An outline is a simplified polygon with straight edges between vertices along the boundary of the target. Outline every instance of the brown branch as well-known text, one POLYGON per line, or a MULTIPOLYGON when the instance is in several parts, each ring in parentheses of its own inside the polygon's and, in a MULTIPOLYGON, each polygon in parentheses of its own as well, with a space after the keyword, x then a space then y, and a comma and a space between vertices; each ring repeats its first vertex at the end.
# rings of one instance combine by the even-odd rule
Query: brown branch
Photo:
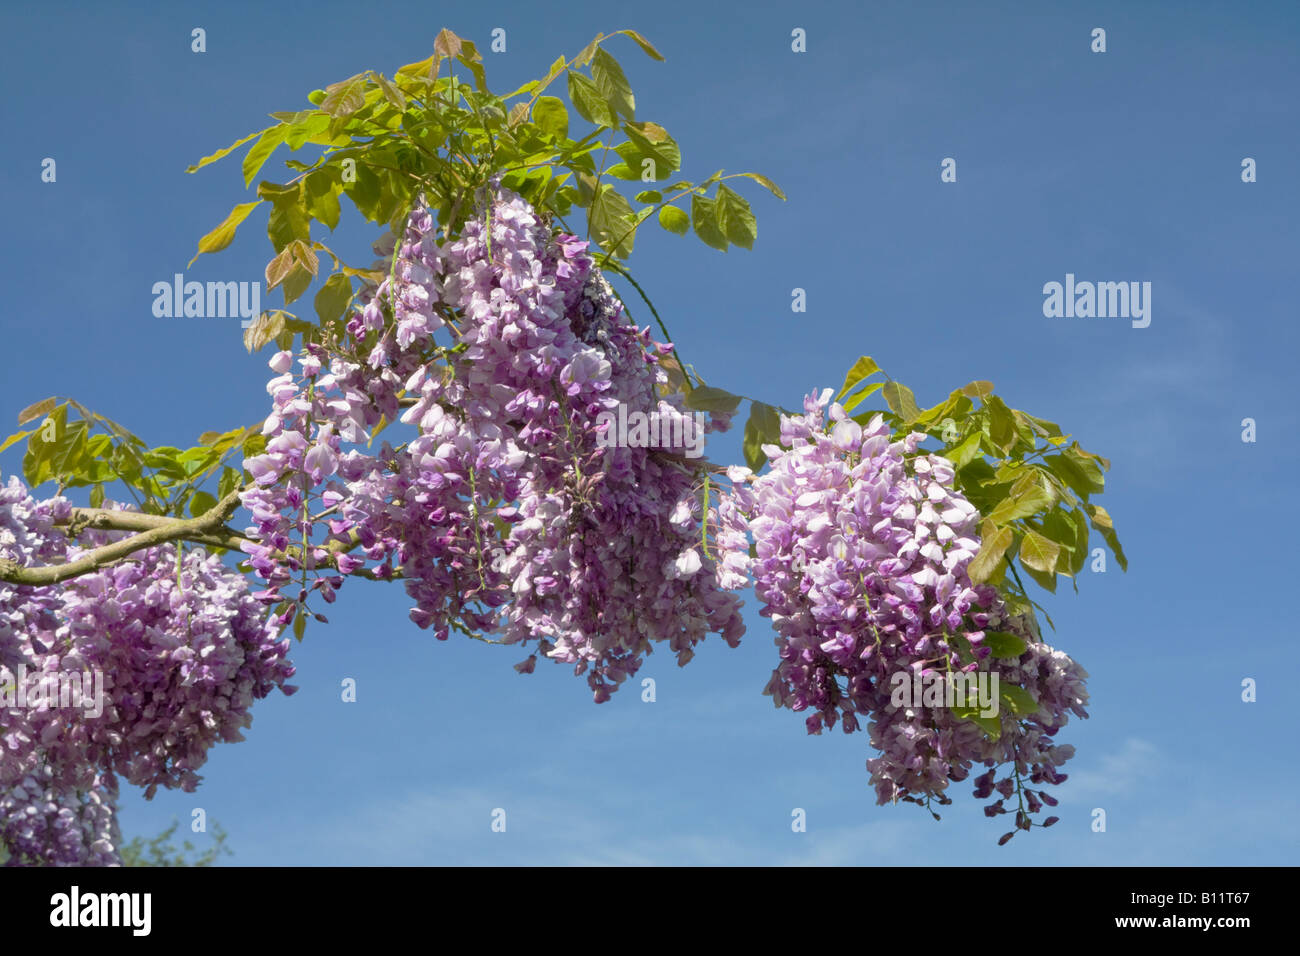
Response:
MULTIPOLYGON (((224 524, 237 505, 242 489, 235 489, 208 511, 196 518, 182 519, 130 511, 96 508, 73 508, 65 519, 55 522, 60 526, 66 526, 74 536, 84 529, 133 531, 137 534, 95 549, 66 564, 41 567, 24 567, 9 559, 0 558, 0 582, 40 586, 60 583, 111 565, 140 550, 179 540, 237 551, 242 543, 252 539, 224 524)), ((330 554, 316 565, 337 568, 337 557, 357 547, 361 541, 356 533, 352 531, 347 542, 333 541, 323 546, 330 554)), ((379 581, 401 580, 403 576, 398 568, 388 577, 382 577, 372 568, 354 570, 350 576, 379 581)), ((273 557, 280 561, 291 559, 302 563, 306 557, 299 548, 290 548, 284 552, 274 552, 273 557)))
POLYGON ((72 527, 118 528, 139 531, 135 535, 97 548, 66 564, 27 568, 12 560, 0 558, 0 581, 37 586, 60 583, 110 565, 140 550, 179 540, 186 540, 226 547, 235 547, 224 523, 237 506, 242 488, 235 488, 205 513, 195 518, 185 519, 101 509, 74 509, 67 523, 72 527))

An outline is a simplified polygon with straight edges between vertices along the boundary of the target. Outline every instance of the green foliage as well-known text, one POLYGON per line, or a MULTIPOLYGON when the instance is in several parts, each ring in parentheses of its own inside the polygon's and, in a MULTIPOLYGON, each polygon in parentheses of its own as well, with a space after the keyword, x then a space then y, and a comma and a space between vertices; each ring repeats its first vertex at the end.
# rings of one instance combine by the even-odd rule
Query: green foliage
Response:
POLYGON ((172 840, 180 824, 174 821, 166 830, 147 841, 138 836, 121 846, 122 865, 130 867, 205 867, 213 865, 222 855, 234 855, 226 845, 227 834, 217 823, 212 826, 212 844, 199 853, 191 841, 185 840, 178 848, 172 840))
MULTIPOLYGON (((187 839, 178 848, 172 841, 179 824, 174 821, 165 831, 147 841, 137 836, 120 846, 122 865, 128 867, 207 867, 212 865, 223 855, 234 855, 226 845, 227 834, 219 824, 213 824, 211 845, 197 854, 195 845, 187 839)), ((9 855, 4 846, 0 844, 0 866, 8 861, 9 855)))
POLYGON ((340 198, 348 198, 363 218, 390 229, 399 229, 411 209, 422 201, 437 211, 439 226, 451 235, 475 210, 477 192, 494 174, 536 208, 582 236, 564 220, 581 209, 586 220, 585 235, 602 254, 602 265, 630 257, 640 225, 652 218, 672 234, 685 235, 691 228, 709 246, 724 251, 733 245, 751 249, 758 227, 749 202, 723 181, 748 177, 784 200, 782 190, 759 173, 716 174, 698 184, 684 180, 666 184, 683 162, 678 144, 661 125, 637 118, 637 100, 624 70, 605 43, 625 35, 655 61, 664 58, 641 34, 630 30, 598 35, 573 58, 559 57, 544 76, 503 97, 489 91, 480 55, 473 42, 444 29, 436 38, 432 57, 400 67, 390 76, 369 70, 310 93, 308 109, 271 113, 277 124, 251 134, 187 167, 193 173, 248 145, 241 164, 246 186, 250 186, 280 147, 309 156, 284 160, 294 177, 285 183, 259 182, 256 201, 241 203, 199 243, 198 255, 225 249, 254 208, 268 206, 267 232, 275 253, 266 268, 268 288, 281 287, 286 306, 301 297, 315 281, 323 282, 314 299, 318 323, 283 312, 269 313, 247 330, 244 343, 253 351, 273 341, 280 347, 341 334, 338 325, 352 299, 351 277, 378 282, 383 272, 346 266, 322 241, 316 223, 332 231, 340 220, 340 198), (553 92, 562 75, 569 106, 553 92), (571 126, 575 118, 593 127, 580 136, 571 126), (618 184, 636 184, 626 195, 618 184))
POLYGON ((184 449, 168 446, 151 447, 128 429, 73 400, 50 397, 21 411, 17 424, 34 426, 10 436, 0 446, 0 451, 27 439, 22 466, 23 477, 30 489, 54 480, 57 495, 70 488, 89 487, 90 507, 100 507, 107 497, 106 489, 112 485, 129 495, 144 514, 196 517, 216 504, 217 497, 200 487, 214 477, 218 482, 217 495, 223 496, 252 478, 240 469, 227 464, 233 454, 242 462, 246 440, 257 433, 257 426, 201 435, 197 445, 184 449))
MULTIPOLYGON (((882 415, 897 436, 919 430, 939 445, 934 451, 954 463, 956 488, 985 516, 980 526, 981 548, 967 568, 973 582, 994 584, 1011 612, 1035 619, 1039 610, 1051 626, 1051 617, 1028 595, 1017 569, 1046 590, 1055 592, 1058 575, 1076 576, 1087 561, 1090 530, 1096 530, 1123 569, 1128 564, 1107 511, 1089 499, 1103 491, 1109 461, 1083 449, 1054 423, 1010 407, 994 393, 992 382, 976 381, 952 392, 945 401, 923 411, 909 388, 891 379, 872 381, 883 373, 873 358, 863 355, 849 370, 835 399, 850 412, 878 390, 887 407, 859 412, 853 418, 864 425, 876 414, 882 415)), ((747 465, 757 471, 767 461, 763 445, 780 445, 779 415, 774 407, 752 400, 743 444, 747 465)), ((996 658, 1015 658, 1025 651, 1024 640, 1007 632, 987 632, 984 641, 996 658)), ((999 694, 1005 711, 1020 719, 1037 708, 1023 688, 1002 684, 999 694)), ((734 410, 738 398, 716 387, 688 400, 692 407, 734 410)), ((954 714, 975 723, 994 739, 1001 733, 1000 717, 981 717, 975 708, 956 708, 954 714)), ((968 645, 962 657, 974 661, 968 645)))
MULTIPOLYGON (((1027 593, 1018 570, 1049 592, 1055 592, 1059 574, 1072 578, 1083 568, 1089 553, 1090 529, 1096 530, 1123 570, 1128 563, 1107 511, 1089 500, 1104 490, 1109 461, 1082 448, 1052 422, 1008 406, 987 381, 976 381, 952 392, 945 401, 922 411, 910 390, 896 381, 869 382, 881 370, 872 358, 862 356, 851 368, 839 397, 849 409, 878 386, 888 408, 879 410, 897 434, 922 431, 938 443, 937 453, 951 460, 956 470, 955 486, 984 516, 980 529, 982 547, 967 569, 973 581, 995 585, 1014 614, 1042 612, 1050 627, 1052 618, 1027 593)), ((865 424, 875 411, 856 414, 856 420, 865 424)))

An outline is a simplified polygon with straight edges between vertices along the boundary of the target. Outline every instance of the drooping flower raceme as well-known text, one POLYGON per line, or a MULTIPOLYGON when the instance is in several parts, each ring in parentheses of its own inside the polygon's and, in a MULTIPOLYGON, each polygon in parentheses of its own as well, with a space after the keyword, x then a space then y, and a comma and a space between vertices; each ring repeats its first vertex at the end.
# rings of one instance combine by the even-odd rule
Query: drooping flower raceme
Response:
POLYGON ((704 466, 685 457, 696 428, 679 394, 667 394, 662 347, 629 320, 580 239, 553 231, 521 198, 497 187, 453 242, 439 243, 428 211, 412 213, 387 276, 348 323, 351 353, 329 355, 309 344, 294 377, 290 353, 273 356, 266 452, 245 461, 260 486, 243 497, 257 524, 249 529, 251 563, 268 582, 265 600, 277 600, 304 564, 334 588, 338 573, 401 578, 413 603, 411 618, 443 640, 455 629, 521 645, 536 642, 536 650, 517 669, 532 671, 538 652, 585 673, 596 701, 606 700, 657 642, 666 642, 683 665, 710 631, 734 645, 742 631, 737 598, 718 586, 710 559, 701 552, 704 466), (679 420, 682 446, 625 447, 602 441, 602 415, 620 407, 679 420), (398 418, 418 433, 401 447, 365 448, 380 422, 398 418))
POLYGON ((1008 776, 995 785, 993 770, 976 780, 976 796, 1001 795, 987 812, 1006 812, 1002 802, 1013 794, 1029 798, 1020 826, 1050 798, 1026 786, 1064 781, 1057 768, 1073 754, 1072 747, 1055 745, 1052 738, 1072 714, 1085 718, 1085 673, 1072 659, 1040 642, 1029 620, 1009 613, 993 587, 972 585, 967 568, 979 549, 976 509, 954 488, 954 466, 944 458, 916 451, 925 434, 915 432, 895 440, 879 414, 862 424, 830 402, 830 391, 805 399, 805 415, 781 417, 781 446, 765 446, 771 469, 757 478, 746 469, 730 469, 733 487, 716 508, 720 576, 726 587, 744 587, 750 580, 776 630, 780 661, 766 689, 778 705, 809 714, 806 728, 815 734, 839 721, 846 733, 859 729, 863 717, 879 756, 867 761, 879 801, 946 802, 948 782, 965 780, 973 764, 1008 767, 1008 776), (998 715, 986 732, 969 711, 896 698, 899 682, 951 673, 995 675, 1001 688, 1022 688, 1036 708, 1014 713, 1015 695, 1001 697, 998 715), (995 657, 985 638, 995 632, 1021 649, 1011 658, 995 657))
MULTIPOLYGON (((292 694, 288 647, 241 575, 199 548, 184 553, 178 563, 174 545, 136 551, 126 560, 53 586, 0 584, 0 630, 5 686, 0 722, 0 831, 12 864, 104 864, 117 860, 115 807, 119 777, 153 795, 159 786, 193 791, 213 743, 241 740, 253 703, 277 688, 292 694)), ((125 533, 86 529, 74 543, 64 533, 72 505, 62 497, 37 502, 16 477, 0 490, 0 556, 24 566, 62 564, 125 533)))

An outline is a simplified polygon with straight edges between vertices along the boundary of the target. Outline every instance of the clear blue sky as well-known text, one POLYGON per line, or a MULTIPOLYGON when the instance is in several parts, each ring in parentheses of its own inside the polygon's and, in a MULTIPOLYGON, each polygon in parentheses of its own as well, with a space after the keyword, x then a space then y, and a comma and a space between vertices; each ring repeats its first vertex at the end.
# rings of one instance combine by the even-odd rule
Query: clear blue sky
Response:
MULTIPOLYGON (((1293 3, 656 3, 626 14, 598 4, 309 4, 5 4, 0 32, 9 145, 0 154, 5 216, 0 252, 8 277, 0 419, 49 394, 71 395, 160 444, 189 445, 201 431, 247 424, 267 414, 265 358, 244 353, 237 319, 155 319, 150 287, 184 268, 199 238, 245 197, 236 158, 190 176, 185 166, 263 124, 268 111, 302 108, 308 90, 372 67, 386 72, 427 55, 441 25, 479 42, 494 90, 509 91, 603 30, 638 28, 669 58, 654 64, 625 39, 612 45, 636 89, 639 115, 663 124, 682 145, 686 175, 699 180, 719 168, 762 171, 786 190, 786 204, 750 188, 760 225, 756 249, 722 254, 661 232, 646 232, 631 263, 690 360, 715 384, 791 407, 810 389, 838 384, 855 355, 870 354, 928 405, 975 377, 990 379, 1011 404, 1059 422, 1113 463, 1105 496, 1131 560, 1046 599, 1062 646, 1091 671, 1092 717, 1062 734, 1078 748, 1055 827, 995 847, 1001 829, 960 784, 941 824, 914 806, 877 807, 868 786, 866 734, 806 737, 802 720, 760 695, 776 658, 770 631, 748 596, 748 635, 737 650, 711 639, 685 670, 657 652, 641 672, 657 680, 657 702, 644 704, 632 685, 599 707, 566 667, 541 665, 527 678, 511 669, 524 653, 460 639, 441 645, 409 622, 400 589, 352 581, 295 653, 300 694, 261 702, 246 743, 215 748, 197 794, 126 795, 121 818, 128 833, 150 835, 199 806, 228 830, 236 864, 634 863, 1017 864, 1296 864, 1294 640, 1289 533, 1296 472, 1296 326, 1300 9, 1293 3), (1070 272, 1080 279, 1152 282, 1153 322, 1044 318, 1042 286, 1070 272), (493 27, 507 29, 507 53, 486 53, 493 27), (807 289, 808 313, 790 313, 791 288, 807 289), (958 160, 958 182, 939 182, 942 158, 958 160), (1092 28, 1107 29, 1107 53, 1089 52, 1092 28), (1240 181, 1242 157, 1258 161, 1258 183, 1240 181), (1259 681, 1258 703, 1239 700, 1244 677, 1259 681), (358 680, 358 703, 340 702, 343 678, 358 680), (207 29, 207 53, 189 51, 194 26, 207 29), (808 52, 790 52, 792 28, 807 30, 808 52), (57 183, 39 181, 45 156, 57 159, 57 183), (808 833, 790 831, 794 807, 807 810, 808 833), (1241 442, 1244 417, 1257 419, 1258 442, 1241 442), (1095 807, 1108 811, 1107 833, 1089 829, 1095 807), (496 807, 507 810, 507 832, 489 830, 496 807)), ((190 270, 197 280, 258 280, 270 249, 259 224, 190 270)), ((368 260, 372 230, 342 225, 331 244, 368 260)), ((739 431, 709 446, 715 461, 739 461, 739 431)), ((0 455, 3 474, 20 469, 20 451, 0 455)))

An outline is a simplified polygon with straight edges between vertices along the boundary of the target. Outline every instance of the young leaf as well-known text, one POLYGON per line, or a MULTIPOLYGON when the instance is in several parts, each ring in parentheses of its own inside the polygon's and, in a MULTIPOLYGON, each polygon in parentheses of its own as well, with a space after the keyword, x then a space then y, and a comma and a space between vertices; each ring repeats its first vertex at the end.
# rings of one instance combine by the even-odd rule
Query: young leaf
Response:
POLYGON ((858 383, 870 377, 880 370, 876 362, 870 356, 863 356, 858 358, 846 376, 844 383, 837 397, 837 401, 844 398, 858 383))
POLYGON ((242 170, 246 188, 251 185, 258 172, 277 147, 283 142, 288 126, 283 124, 266 130, 245 156, 242 163, 242 170))
POLYGON ((987 516, 996 524, 1001 525, 1036 514, 1053 504, 1053 496, 1034 479, 1023 484, 1017 482, 1018 487, 1013 487, 1008 495, 987 516))
POLYGON ((983 645, 990 648, 992 656, 996 658, 1012 659, 1020 657, 1027 649, 1026 643, 1019 637, 1011 633, 990 631, 985 634, 983 645))
POLYGON ((322 323, 326 324, 342 317, 353 294, 350 279, 342 273, 336 273, 329 277, 317 293, 314 300, 315 309, 322 323))
POLYGON ((1000 736, 1001 728, 1001 720, 995 716, 987 717, 981 716, 981 712, 977 708, 965 707, 954 707, 951 711, 954 717, 974 723, 986 732, 989 737, 995 740, 1000 736))
POLYGON ((920 410, 910 389, 898 382, 890 381, 883 386, 882 394, 891 410, 902 419, 904 423, 913 422, 920 414, 920 410))
POLYGON ((746 249, 752 249, 753 243, 757 236, 756 220, 747 201, 725 185, 720 184, 717 193, 716 205, 718 216, 719 226, 731 242, 746 249))
POLYGON ((615 124, 613 112, 594 84, 583 75, 571 69, 568 74, 568 95, 575 108, 584 119, 597 126, 613 128, 615 124))
POLYGON ((1024 567, 1045 574, 1054 574, 1060 555, 1060 545, 1032 530, 1026 533, 1022 540, 1019 555, 1021 563, 1024 567))
POLYGON ((605 100, 618 115, 629 121, 634 119, 635 101, 630 85, 619 64, 603 47, 598 47, 593 55, 591 71, 597 89, 605 100))
POLYGON ((740 174, 754 180, 762 185, 778 198, 785 201, 787 197, 779 187, 768 178, 756 173, 748 172, 740 174))
POLYGON ((670 205, 666 205, 659 210, 658 221, 663 228, 679 236, 685 235, 690 230, 690 220, 686 213, 677 207, 670 205))
POLYGON ((1003 556, 1012 543, 1014 535, 1010 528, 997 528, 993 534, 985 536, 980 549, 968 566, 968 574, 973 584, 988 583, 996 583, 1001 579, 1003 572, 1003 556))
POLYGON ((631 253, 635 234, 625 216, 630 217, 633 213, 630 205, 624 197, 611 186, 605 185, 593 201, 589 210, 588 219, 591 235, 602 247, 615 256, 625 258, 631 253), (610 243, 618 243, 617 248, 611 248, 610 243))
POLYGON ((253 202, 237 205, 217 227, 200 239, 196 255, 189 261, 187 268, 193 264, 201 254, 218 252, 227 247, 233 241, 238 227, 257 205, 264 201, 260 199, 253 202))
POLYGON ((193 494, 188 504, 189 511, 192 517, 198 517, 215 507, 217 503, 217 499, 210 493, 203 491, 198 491, 193 494))
POLYGON ((767 459, 761 447, 766 444, 779 444, 780 436, 780 414, 774 407, 758 402, 751 402, 751 411, 744 431, 743 449, 747 465, 756 472, 762 468, 767 459))
POLYGON ((1004 683, 999 685, 999 697, 1006 703, 1013 714, 1017 716, 1027 716, 1035 713, 1039 710, 1039 705, 1028 692, 1019 686, 1004 683))
POLYGON ((665 59, 649 41, 636 31, 628 29, 628 30, 617 31, 632 38, 644 52, 654 59, 661 62, 665 59))
POLYGON ((322 111, 336 118, 346 117, 360 110, 365 104, 365 93, 366 83, 364 73, 327 87, 327 95, 320 105, 322 111))
POLYGON ((562 100, 556 97, 548 96, 541 96, 533 107, 533 120, 541 130, 558 140, 565 140, 568 136, 569 122, 568 113, 562 100))
POLYGON ((273 127, 268 127, 267 130, 260 130, 244 137, 229 146, 201 159, 198 163, 187 167, 187 173, 192 173, 224 157, 242 145, 254 139, 273 127))
POLYGON ((697 236, 709 246, 724 251, 728 248, 728 239, 718 223, 715 201, 696 194, 692 196, 691 220, 697 236))
POLYGON ((953 448, 940 453, 946 458, 953 463, 955 469, 960 470, 980 455, 980 446, 981 434, 977 432, 970 435, 953 448))
POLYGON ((692 390, 686 395, 685 402, 687 406, 693 409, 709 412, 718 412, 728 415, 733 414, 743 399, 722 389, 710 386, 701 386, 692 390))
POLYGON ((42 419, 52 411, 57 406, 57 398, 52 396, 31 405, 21 411, 18 415, 17 425, 21 426, 37 419, 42 419))

